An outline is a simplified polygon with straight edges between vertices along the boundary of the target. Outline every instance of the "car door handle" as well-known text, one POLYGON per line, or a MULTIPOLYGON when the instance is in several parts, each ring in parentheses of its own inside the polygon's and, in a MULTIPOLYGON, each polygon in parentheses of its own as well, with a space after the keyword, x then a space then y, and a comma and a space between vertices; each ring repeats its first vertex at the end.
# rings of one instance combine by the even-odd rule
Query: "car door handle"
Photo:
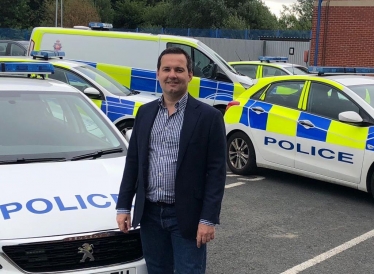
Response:
POLYGON ((259 107, 252 107, 251 110, 258 114, 266 112, 265 111, 263 108, 259 107))
POLYGON ((300 120, 298 123, 308 129, 309 128, 314 128, 315 126, 313 123, 308 120, 300 120))

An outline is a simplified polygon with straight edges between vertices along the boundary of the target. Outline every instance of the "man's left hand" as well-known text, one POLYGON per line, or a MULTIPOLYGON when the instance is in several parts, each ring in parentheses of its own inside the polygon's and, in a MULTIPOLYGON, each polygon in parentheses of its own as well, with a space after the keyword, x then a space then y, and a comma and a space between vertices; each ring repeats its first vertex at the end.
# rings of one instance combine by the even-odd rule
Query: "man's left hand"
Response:
POLYGON ((197 242, 197 247, 200 248, 201 246, 201 244, 205 244, 209 242, 214 239, 215 235, 215 227, 213 226, 211 226, 200 223, 198 226, 197 237, 196 236, 197 242))

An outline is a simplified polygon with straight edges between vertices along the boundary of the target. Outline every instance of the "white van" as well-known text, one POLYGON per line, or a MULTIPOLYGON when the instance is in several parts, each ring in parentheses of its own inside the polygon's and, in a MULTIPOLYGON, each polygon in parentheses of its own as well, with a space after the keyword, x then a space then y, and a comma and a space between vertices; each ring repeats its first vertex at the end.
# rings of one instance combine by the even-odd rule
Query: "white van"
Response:
POLYGON ((177 46, 183 48, 193 58, 193 72, 194 76, 189 86, 189 94, 223 111, 229 103, 253 84, 252 79, 239 73, 214 51, 199 40, 186 37, 166 35, 160 35, 126 32, 105 31, 77 28, 69 28, 39 27, 33 29, 31 36, 28 55, 33 50, 47 50, 64 51, 67 58, 86 62, 110 75, 119 82, 128 88, 142 92, 147 92, 160 95, 162 92, 156 78, 157 59, 161 52, 168 47, 177 46))

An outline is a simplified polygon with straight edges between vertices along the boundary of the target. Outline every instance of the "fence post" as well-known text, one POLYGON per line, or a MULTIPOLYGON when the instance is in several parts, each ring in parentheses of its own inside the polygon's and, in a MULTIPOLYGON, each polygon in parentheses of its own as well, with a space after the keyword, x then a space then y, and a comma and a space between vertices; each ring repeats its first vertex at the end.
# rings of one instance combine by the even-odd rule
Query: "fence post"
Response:
POLYGON ((137 32, 139 32, 139 28, 137 26, 136 31, 137 32))
POLYGON ((248 39, 248 29, 245 29, 245 39, 248 39))
POLYGON ((216 38, 218 38, 218 29, 216 29, 216 38))
POLYGON ((190 28, 188 28, 187 35, 188 36, 190 36, 190 28))

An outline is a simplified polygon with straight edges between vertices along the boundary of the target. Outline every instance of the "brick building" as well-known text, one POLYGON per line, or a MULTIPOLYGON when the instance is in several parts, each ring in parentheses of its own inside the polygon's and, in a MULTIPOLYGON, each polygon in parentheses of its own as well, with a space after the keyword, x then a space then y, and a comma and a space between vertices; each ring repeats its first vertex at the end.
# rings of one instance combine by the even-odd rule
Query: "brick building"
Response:
MULTIPOLYGON (((323 0, 321 9, 318 56, 317 66, 367 66, 374 67, 374 0, 323 0)), ((314 65, 314 59, 316 47, 318 8, 319 0, 315 0, 314 6, 312 36, 309 65, 314 65)))

